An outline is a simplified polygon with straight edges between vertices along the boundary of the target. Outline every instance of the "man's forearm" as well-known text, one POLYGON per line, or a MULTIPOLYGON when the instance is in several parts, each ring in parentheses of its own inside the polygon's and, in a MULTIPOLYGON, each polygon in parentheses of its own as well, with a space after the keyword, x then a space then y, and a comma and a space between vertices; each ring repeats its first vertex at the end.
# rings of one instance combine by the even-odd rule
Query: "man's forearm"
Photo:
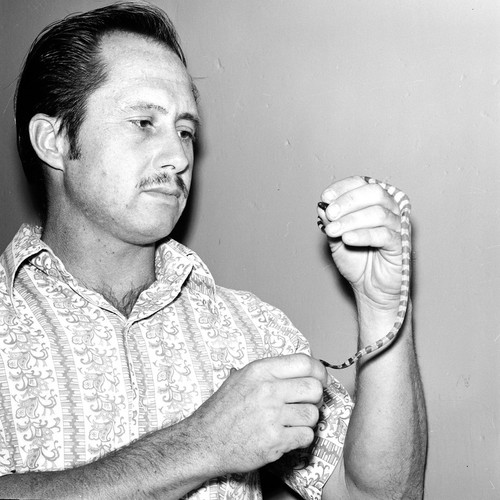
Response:
MULTIPOLYGON (((427 443, 426 411, 413 337, 411 303, 406 320, 397 338, 389 348, 366 361, 361 361, 358 367, 356 393, 356 402, 346 438, 344 457, 347 488, 357 492, 355 498, 363 498, 363 492, 369 498, 394 498, 417 499, 422 497, 427 443)), ((361 311, 360 316, 360 336, 362 342, 367 341, 372 342, 374 337, 384 336, 387 326, 361 311)))
POLYGON ((171 427, 153 433, 92 463, 62 471, 13 474, 0 477, 0 498, 31 498, 112 500, 119 499, 139 499, 158 498, 176 500, 218 473, 210 469, 210 461, 202 456, 204 446, 196 441, 196 432, 189 428, 189 418, 171 427))

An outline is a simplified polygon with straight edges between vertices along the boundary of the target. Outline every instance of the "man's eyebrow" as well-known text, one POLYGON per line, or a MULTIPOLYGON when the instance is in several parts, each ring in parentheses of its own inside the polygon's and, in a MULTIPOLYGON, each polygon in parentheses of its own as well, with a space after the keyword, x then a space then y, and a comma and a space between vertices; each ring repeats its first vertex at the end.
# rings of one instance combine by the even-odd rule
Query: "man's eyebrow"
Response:
POLYGON ((200 127, 201 123, 200 117, 191 113, 183 113, 179 115, 177 119, 180 120, 186 120, 191 121, 194 125, 197 130, 200 127))
POLYGON ((151 110, 151 109, 159 112, 162 114, 168 114, 168 113, 167 109, 160 105, 155 104, 147 102, 140 102, 135 104, 127 105, 126 108, 134 111, 151 110))

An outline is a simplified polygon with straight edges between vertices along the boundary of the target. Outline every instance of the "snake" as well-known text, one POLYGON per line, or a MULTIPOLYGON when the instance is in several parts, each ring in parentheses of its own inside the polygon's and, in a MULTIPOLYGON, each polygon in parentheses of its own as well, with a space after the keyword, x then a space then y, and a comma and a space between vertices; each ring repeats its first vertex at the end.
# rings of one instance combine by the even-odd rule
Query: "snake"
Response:
MULTIPOLYGON (((386 335, 375 342, 364 347, 359 350, 351 357, 341 364, 332 364, 320 359, 320 362, 326 367, 334 369, 343 369, 350 366, 366 355, 378 351, 384 347, 389 345, 396 337, 403 323, 406 313, 409 300, 410 292, 411 256, 411 227, 410 220, 411 206, 409 198, 405 193, 394 186, 370 177, 362 177, 369 184, 377 184, 390 194, 399 206, 400 213, 402 251, 402 279, 400 288, 398 310, 395 322, 390 330, 386 335)), ((325 227, 320 217, 318 217, 318 226, 324 232, 325 227)), ((325 210, 329 204, 320 201, 318 205, 321 209, 325 210)))

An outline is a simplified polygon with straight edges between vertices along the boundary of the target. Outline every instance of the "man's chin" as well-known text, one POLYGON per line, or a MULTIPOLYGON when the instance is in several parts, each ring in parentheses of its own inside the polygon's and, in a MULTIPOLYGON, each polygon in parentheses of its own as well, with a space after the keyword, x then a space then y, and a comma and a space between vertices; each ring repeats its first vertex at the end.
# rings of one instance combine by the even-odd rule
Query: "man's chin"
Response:
POLYGON ((163 240, 169 236, 173 230, 175 225, 174 223, 168 224, 163 220, 156 225, 152 224, 150 220, 147 225, 136 224, 127 228, 122 227, 120 239, 132 245, 143 246, 148 246, 157 244, 159 241, 163 240))

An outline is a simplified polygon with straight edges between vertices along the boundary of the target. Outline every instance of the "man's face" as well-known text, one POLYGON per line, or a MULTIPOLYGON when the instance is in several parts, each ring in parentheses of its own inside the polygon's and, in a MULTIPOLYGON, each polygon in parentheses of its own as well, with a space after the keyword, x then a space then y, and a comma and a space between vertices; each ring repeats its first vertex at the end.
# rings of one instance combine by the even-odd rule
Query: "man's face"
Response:
POLYGON ((106 37, 102 42, 102 56, 106 64, 108 76, 104 84, 91 94, 87 102, 85 118, 78 134, 79 159, 66 161, 64 181, 65 185, 64 207, 73 224, 83 224, 90 237, 106 235, 128 243, 143 245, 152 243, 168 235, 176 224, 185 206, 191 181, 193 158, 193 138, 196 132, 198 114, 190 79, 185 68, 175 54, 157 43, 133 34, 117 33, 106 37))

